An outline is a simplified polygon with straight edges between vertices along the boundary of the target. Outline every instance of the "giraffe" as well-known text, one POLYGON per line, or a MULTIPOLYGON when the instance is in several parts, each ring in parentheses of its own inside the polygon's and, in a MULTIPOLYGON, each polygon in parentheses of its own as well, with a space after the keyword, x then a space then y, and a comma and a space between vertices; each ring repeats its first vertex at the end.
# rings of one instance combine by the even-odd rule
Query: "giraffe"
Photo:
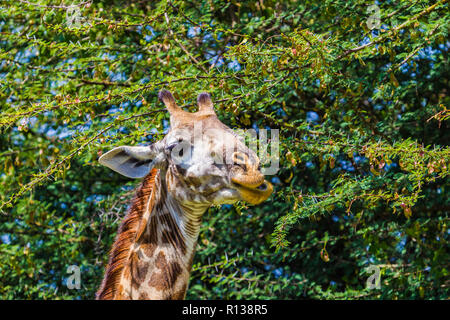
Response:
POLYGON ((239 136, 217 118, 210 95, 206 93, 199 94, 197 99, 198 111, 193 113, 185 111, 177 105, 173 96, 168 90, 162 90, 158 95, 160 101, 164 103, 170 115, 170 129, 163 139, 148 146, 119 146, 99 157, 99 163, 129 178, 144 178, 142 184, 138 187, 130 208, 120 226, 110 254, 103 281, 96 295, 96 299, 185 299, 196 246, 203 214, 212 205, 231 204, 241 199, 252 204, 258 204, 266 200, 274 189, 261 172, 259 160, 255 152, 247 147, 239 136))

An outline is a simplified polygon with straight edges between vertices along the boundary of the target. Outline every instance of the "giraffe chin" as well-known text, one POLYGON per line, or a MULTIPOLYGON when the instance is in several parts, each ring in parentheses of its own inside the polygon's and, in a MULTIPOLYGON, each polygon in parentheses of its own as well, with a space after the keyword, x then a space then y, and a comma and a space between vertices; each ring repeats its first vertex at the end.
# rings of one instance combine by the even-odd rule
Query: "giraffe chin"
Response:
POLYGON ((251 204, 256 205, 261 203, 269 198, 273 191, 273 187, 271 183, 264 181, 261 185, 255 188, 251 188, 235 183, 236 188, 238 191, 242 199, 243 200, 251 204))

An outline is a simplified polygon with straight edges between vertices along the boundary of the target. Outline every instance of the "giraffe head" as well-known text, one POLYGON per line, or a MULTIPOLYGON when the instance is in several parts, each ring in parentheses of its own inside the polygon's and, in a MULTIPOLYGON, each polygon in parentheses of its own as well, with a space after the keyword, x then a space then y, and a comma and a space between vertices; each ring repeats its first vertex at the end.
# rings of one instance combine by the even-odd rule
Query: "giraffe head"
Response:
POLYGON ((159 93, 159 99, 164 102, 170 114, 170 130, 163 139, 148 146, 124 146, 118 147, 101 156, 98 162, 125 176, 132 178, 141 178, 147 175, 152 168, 159 168, 165 175, 168 192, 181 203, 195 205, 230 204, 242 199, 252 204, 257 204, 267 199, 271 195, 273 189, 271 184, 265 180, 260 170, 259 160, 255 152, 246 146, 241 137, 234 132, 217 118, 210 95, 202 92, 197 98, 199 109, 196 113, 192 113, 185 111, 176 105, 174 98, 169 91, 164 90, 159 93))

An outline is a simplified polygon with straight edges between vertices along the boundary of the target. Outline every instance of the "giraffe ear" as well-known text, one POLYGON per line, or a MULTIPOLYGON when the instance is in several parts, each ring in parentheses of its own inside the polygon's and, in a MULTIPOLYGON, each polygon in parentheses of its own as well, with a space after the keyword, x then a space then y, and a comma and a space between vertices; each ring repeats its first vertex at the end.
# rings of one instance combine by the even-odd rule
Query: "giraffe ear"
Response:
POLYGON ((127 146, 122 146, 115 148, 103 155, 99 159, 99 163, 129 178, 143 178, 149 173, 154 166, 163 160, 164 154, 158 150, 159 148, 154 144, 150 146, 139 146, 135 147, 127 146))
POLYGON ((214 107, 211 98, 210 94, 206 92, 203 92, 198 95, 197 101, 199 108, 198 112, 205 115, 215 115, 214 107))

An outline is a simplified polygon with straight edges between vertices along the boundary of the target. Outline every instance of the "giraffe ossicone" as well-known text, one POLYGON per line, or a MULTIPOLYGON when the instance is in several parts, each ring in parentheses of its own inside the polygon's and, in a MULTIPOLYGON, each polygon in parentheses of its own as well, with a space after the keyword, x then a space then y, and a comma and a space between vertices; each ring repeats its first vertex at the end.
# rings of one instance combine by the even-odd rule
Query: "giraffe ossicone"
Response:
POLYGON ((149 146, 120 146, 101 156, 98 162, 129 178, 144 178, 142 185, 138 188, 129 211, 121 224, 111 252, 103 281, 97 293, 97 299, 183 299, 186 293, 202 216, 211 205, 228 204, 241 200, 254 204, 258 204, 264 201, 272 194, 273 186, 265 180, 260 168, 260 162, 255 152, 247 147, 239 136, 217 118, 210 95, 202 92, 197 98, 198 112, 190 113, 178 107, 172 94, 166 90, 159 92, 159 98, 165 105, 170 114, 170 128, 165 137, 149 146))

